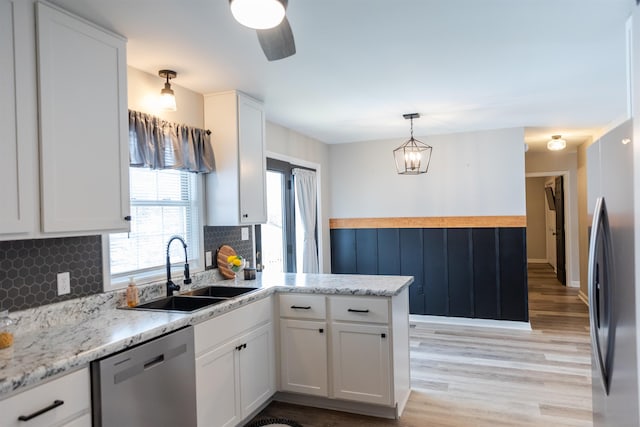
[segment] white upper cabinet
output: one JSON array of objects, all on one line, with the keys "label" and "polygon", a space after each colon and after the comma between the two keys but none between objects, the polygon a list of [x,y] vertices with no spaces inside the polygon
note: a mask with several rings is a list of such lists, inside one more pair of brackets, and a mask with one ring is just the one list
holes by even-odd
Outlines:
[{"label": "white upper cabinet", "polygon": [[0,128],[4,134],[0,141],[0,196],[0,234],[12,234],[27,233],[33,231],[35,210],[34,203],[37,189],[33,171],[36,167],[35,152],[37,142],[36,123],[37,118],[33,45],[33,37],[29,31],[29,27],[26,23],[29,9],[25,1],[0,0],[0,61],[3,71],[3,76],[0,80]]},{"label": "white upper cabinet", "polygon": [[212,131],[211,139],[215,156],[215,171],[207,175],[206,182],[207,212],[207,225],[232,225],[266,223],[266,197],[265,118],[263,108],[261,103],[237,91],[205,95],[204,109],[205,113],[205,127]]},{"label": "white upper cabinet", "polygon": [[126,40],[48,4],[37,3],[38,80],[39,88],[42,231],[46,233],[66,232],[125,231],[129,229],[128,134],[126,70]]}]

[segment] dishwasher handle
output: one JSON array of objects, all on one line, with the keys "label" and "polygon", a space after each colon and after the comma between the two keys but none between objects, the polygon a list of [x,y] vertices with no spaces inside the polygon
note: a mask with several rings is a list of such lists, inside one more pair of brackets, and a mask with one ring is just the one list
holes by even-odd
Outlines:
[{"label": "dishwasher handle", "polygon": [[165,359],[164,354],[160,354],[144,363],[143,367],[144,371],[152,368],[164,362]]}]

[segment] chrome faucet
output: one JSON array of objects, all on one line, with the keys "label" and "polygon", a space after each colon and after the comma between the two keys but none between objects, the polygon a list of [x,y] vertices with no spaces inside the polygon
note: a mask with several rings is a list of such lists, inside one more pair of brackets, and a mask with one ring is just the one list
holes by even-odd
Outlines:
[{"label": "chrome faucet", "polygon": [[166,263],[167,277],[166,290],[167,296],[172,296],[174,291],[180,291],[180,286],[176,284],[172,281],[171,274],[171,267],[170,256],[169,252],[171,243],[175,240],[179,240],[182,244],[184,249],[185,256],[184,277],[183,284],[191,284],[192,282],[189,272],[189,268],[187,252],[187,246],[183,238],[179,236],[174,236],[169,239],[167,244],[166,255]]}]

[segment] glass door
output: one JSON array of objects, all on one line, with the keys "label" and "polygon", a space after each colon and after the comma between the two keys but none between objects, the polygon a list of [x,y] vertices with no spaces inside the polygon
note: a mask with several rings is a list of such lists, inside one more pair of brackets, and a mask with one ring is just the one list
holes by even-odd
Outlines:
[{"label": "glass door", "polygon": [[299,167],[288,162],[267,158],[267,223],[256,227],[256,248],[259,253],[258,261],[266,272],[291,272],[302,271],[302,257],[303,233],[301,225],[300,214],[296,204],[293,169]]}]

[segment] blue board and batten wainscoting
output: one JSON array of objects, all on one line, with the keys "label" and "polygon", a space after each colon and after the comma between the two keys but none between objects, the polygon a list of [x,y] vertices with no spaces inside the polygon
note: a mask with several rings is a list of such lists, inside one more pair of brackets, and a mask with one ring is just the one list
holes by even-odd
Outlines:
[{"label": "blue board and batten wainscoting", "polygon": [[[410,288],[410,313],[419,314],[518,321],[528,321],[528,294],[525,226],[504,226],[521,223],[519,221],[497,221],[498,226],[486,227],[486,221],[481,221],[482,226],[476,226],[474,221],[469,222],[468,227],[461,227],[466,221],[455,221],[450,228],[447,221],[441,221],[433,227],[431,220],[424,227],[406,228],[407,222],[400,223],[398,228],[390,221],[384,221],[379,224],[393,227],[377,228],[360,228],[356,222],[331,220],[331,255],[332,273],[357,274],[411,275],[416,279]],[[423,220],[417,225],[425,225]],[[365,227],[372,222],[364,222]]]}]

